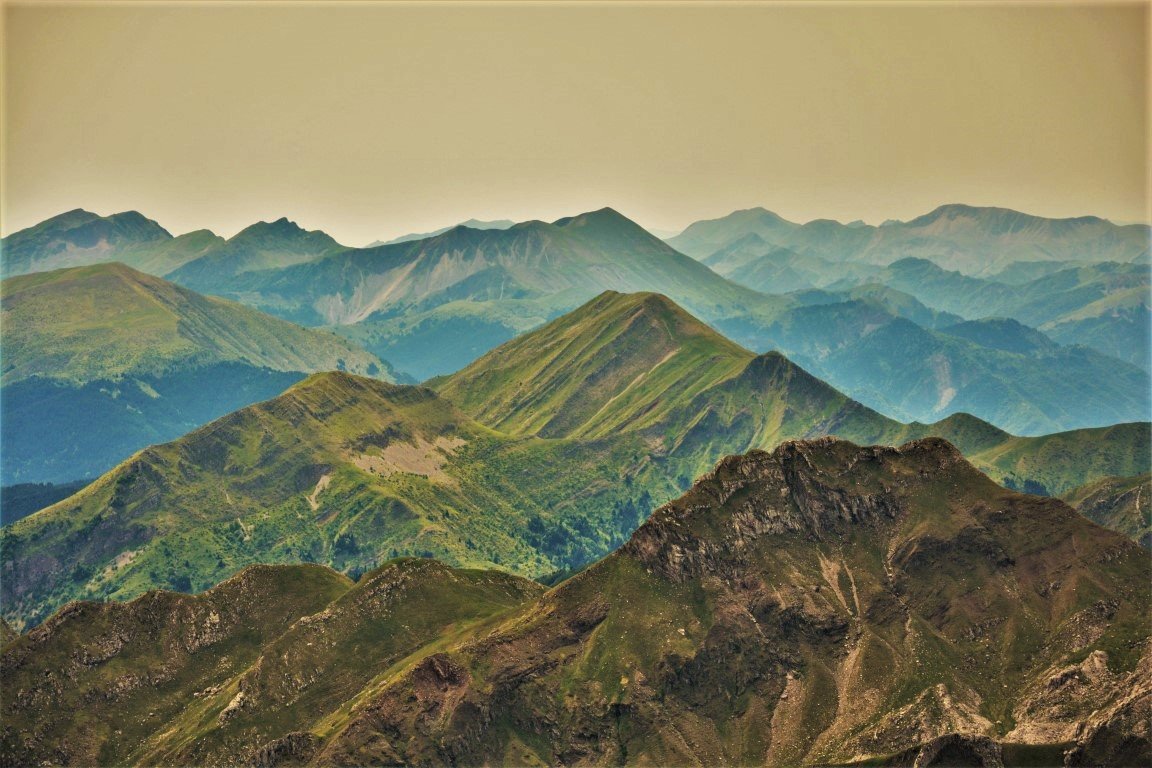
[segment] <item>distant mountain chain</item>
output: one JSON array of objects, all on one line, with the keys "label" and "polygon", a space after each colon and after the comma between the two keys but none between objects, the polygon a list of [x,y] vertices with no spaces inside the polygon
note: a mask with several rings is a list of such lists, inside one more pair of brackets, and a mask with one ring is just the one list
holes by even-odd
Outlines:
[{"label": "distant mountain chain", "polygon": [[[661,292],[750,350],[779,350],[862,402],[904,420],[933,421],[964,410],[1015,433],[1034,434],[1149,418],[1148,227],[1114,225],[1097,218],[1050,220],[999,209],[946,206],[916,220],[875,226],[820,221],[798,226],[759,208],[692,225],[670,243],[704,259],[687,258],[610,208],[548,223],[473,222],[416,239],[365,249],[344,248],[322,232],[308,232],[285,220],[253,225],[226,241],[216,238],[205,248],[200,233],[186,246],[137,213],[106,218],[75,210],[3,240],[4,274],[48,264],[117,258],[143,268],[156,264],[167,278],[201,293],[219,295],[306,326],[326,326],[389,362],[397,377],[420,380],[458,370],[498,345],[578,306],[604,290]],[[991,264],[982,278],[951,271],[928,259],[947,265]],[[1088,396],[1102,382],[1108,397]]]},{"label": "distant mountain chain", "polygon": [[[449,226],[425,233],[416,233],[404,235],[388,240],[376,240],[365,247],[371,248],[430,238],[445,233],[454,227]],[[507,229],[514,226],[516,222],[509,220],[499,220],[489,221],[474,219],[470,219],[457,225],[473,229],[482,230],[494,229],[499,230]]]},{"label": "distant mountain chain", "polygon": [[791,222],[761,207],[739,211],[718,219],[696,222],[668,241],[676,249],[696,258],[706,259],[743,238],[755,236],[768,245],[805,255],[820,256],[833,262],[884,265],[909,257],[927,258],[943,268],[979,276],[991,276],[1017,262],[1146,262],[1149,254],[1149,226],[1140,224],[1117,225],[1095,216],[1064,219],[1049,219],[1002,208],[948,204],[907,222],[890,221],[878,226],[821,219],[802,224]]}]

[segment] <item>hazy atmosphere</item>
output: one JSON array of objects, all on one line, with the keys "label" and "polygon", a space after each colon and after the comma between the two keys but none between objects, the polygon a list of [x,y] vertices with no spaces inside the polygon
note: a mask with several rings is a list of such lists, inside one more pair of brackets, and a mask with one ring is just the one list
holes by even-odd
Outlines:
[{"label": "hazy atmosphere", "polygon": [[650,228],[675,231],[695,220],[761,204],[793,220],[911,218],[946,202],[1006,206],[1046,216],[1100,215],[1119,221],[1145,221],[1147,6],[941,6],[729,5],[574,6],[357,4],[342,6],[63,6],[9,3],[4,7],[4,234],[77,206],[105,214],[136,208],[176,233],[207,227],[227,237],[254,220],[287,217],[353,245],[476,218],[549,219],[610,204]]},{"label": "hazy atmosphere", "polygon": [[10,4],[4,1],[3,214],[0,243],[0,766],[454,766],[599,766],[1127,768],[1152,765],[1152,232],[1148,207],[1148,1],[1139,4],[951,3],[151,3]]}]

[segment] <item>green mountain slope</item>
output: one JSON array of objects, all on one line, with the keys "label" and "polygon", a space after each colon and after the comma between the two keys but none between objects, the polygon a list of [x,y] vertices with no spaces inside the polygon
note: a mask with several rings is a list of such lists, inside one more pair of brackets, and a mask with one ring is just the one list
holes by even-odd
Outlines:
[{"label": "green mountain slope", "polygon": [[[1060,755],[1080,723],[1149,688],[1148,670],[1137,666],[1149,634],[1146,557],[1139,548],[1082,520],[1064,504],[1011,494],[985,480],[944,443],[928,441],[895,449],[859,449],[844,443],[790,444],[775,452],[727,460],[682,499],[659,510],[621,551],[548,594],[541,609],[483,639],[412,666],[370,701],[321,747],[316,762],[433,762],[449,744],[459,762],[478,763],[511,753],[518,763],[593,762],[747,764],[835,763],[894,753],[955,730]],[[485,711],[487,727],[469,732],[465,712]],[[1079,664],[1106,671],[1071,684]],[[430,668],[440,669],[440,692],[423,684]],[[432,701],[440,714],[434,725],[425,718]],[[1135,755],[1147,754],[1150,745],[1137,737]],[[1070,668],[1072,673],[1055,685],[1048,682]],[[529,723],[551,723],[543,732]]]},{"label": "green mountain slope", "polygon": [[228,301],[203,296],[119,264],[102,264],[8,278],[0,286],[4,343],[2,376],[3,408],[4,483],[48,481],[63,482],[98,474],[147,444],[169,440],[233,409],[273,396],[311,371],[337,369],[386,376],[386,366],[379,359],[334,334],[302,328]]},{"label": "green mountain slope", "polygon": [[[203,589],[246,563],[316,561],[356,573],[396,555],[434,555],[454,565],[503,568],[532,578],[580,567],[621,544],[656,504],[668,499],[729,452],[772,447],[785,440],[833,434],[868,443],[896,443],[935,434],[953,440],[999,480],[1040,484],[1054,494],[1104,475],[1134,473],[1148,451],[1148,424],[1035,438],[1015,438],[973,417],[959,414],[934,424],[901,424],[864,407],[775,353],[756,357],[725,340],[660,296],[605,294],[571,316],[510,343],[457,376],[434,382],[445,398],[425,388],[396,386],[336,373],[313,376],[274,400],[236,412],[172,443],[143,451],[79,493],[5,529],[3,557],[12,573],[0,581],[5,615],[18,624],[33,623],[70,598],[106,596],[125,599],[151,588]],[[546,368],[529,351],[550,344]],[[490,423],[474,422],[446,398],[459,395],[464,411]]]},{"label": "green mountain slope", "polygon": [[972,454],[972,462],[999,482],[1025,489],[1025,482],[1032,481],[1047,494],[1062,495],[1076,487],[1106,476],[1133,476],[1147,471],[1152,450],[1152,423],[1140,422],[1115,425],[1101,428],[1077,430],[1034,437],[1011,437],[996,445],[987,447]]},{"label": "green mountain slope", "polygon": [[427,555],[465,566],[502,566],[531,577],[582,565],[617,546],[651,508],[650,492],[667,499],[673,488],[657,476],[635,489],[622,479],[644,461],[639,440],[583,443],[508,438],[475,423],[430,391],[335,373],[315,374],[275,399],[236,411],[176,441],[143,450],[73,496],[3,529],[3,613],[19,623],[37,621],[68,600],[85,596],[126,599],[158,587],[201,590],[249,563],[318,561],[356,573],[397,555]]},{"label": "green mountain slope", "polygon": [[120,264],[102,264],[94,266],[54,271],[5,280],[2,284],[3,320],[5,327],[5,354],[2,382],[9,384],[36,376],[79,383],[100,379],[168,372],[207,363],[242,361],[252,365],[286,371],[346,369],[354,373],[378,372],[380,360],[333,334],[301,328],[228,301],[200,295],[169,282],[139,272]]},{"label": "green mountain slope", "polygon": [[[1024,395],[1059,377],[1070,391],[1062,402],[1085,398],[1088,384],[1122,386],[1124,367],[1096,365],[1090,381],[1067,375],[1088,352],[1080,350],[1045,351],[1046,358],[991,350],[953,336],[925,331],[909,322],[896,319],[874,303],[854,302],[789,311],[777,327],[779,346],[788,347],[813,339],[800,353],[814,356],[821,349],[853,361],[841,369],[817,358],[812,367],[845,378],[869,365],[899,371],[928,393],[928,415],[939,399],[938,365],[955,367],[955,377],[940,386],[965,388],[953,394],[964,409],[925,425],[907,427],[855,402],[776,353],[756,357],[693,318],[663,296],[607,293],[573,312],[501,346],[458,373],[429,383],[475,418],[495,428],[516,433],[564,436],[604,436],[634,430],[681,458],[701,446],[700,461],[691,463],[692,476],[708,469],[724,453],[771,447],[783,440],[833,434],[862,442],[889,443],[930,435],[946,437],[969,455],[1006,442],[1011,435],[965,413],[987,406],[978,396],[998,396],[1021,412],[996,414],[1006,422],[1035,408]],[[910,332],[887,345],[872,344],[872,357],[861,352],[863,341],[843,351],[831,347],[838,338],[851,338],[853,328],[871,326],[879,336],[889,324]],[[1054,461],[1048,479],[1064,488],[1079,484],[1064,461]],[[1128,449],[1141,438],[1118,428],[1117,444],[1106,436],[1102,444],[1108,454],[1122,443]],[[1012,390],[985,392],[997,380],[1011,380]],[[929,351],[921,356],[907,337],[927,340]],[[1007,470],[982,462],[980,467],[1002,478]],[[1144,391],[1137,382],[1127,388],[1142,393],[1130,415],[1138,414]],[[1089,430],[1067,432],[1072,443],[1078,435],[1113,435]],[[1027,452],[1044,441],[1016,438]],[[1039,465],[1030,465],[1020,478],[1042,474]],[[1119,454],[1138,464],[1143,453]],[[914,388],[894,386],[888,392],[918,391]],[[962,332],[978,333],[978,322]]]},{"label": "green mountain slope", "polygon": [[438,391],[482,422],[510,434],[538,434],[544,437],[605,437],[617,431],[650,425],[665,417],[678,400],[690,397],[716,382],[734,375],[755,356],[719,335],[666,298],[652,293],[622,294],[609,291],[538,330],[506,343],[437,385]]},{"label": "green mountain slope", "polygon": [[1105,527],[1123,533],[1146,548],[1152,548],[1152,475],[1146,472],[1133,477],[1106,477],[1092,482],[1063,494],[1062,498],[1083,515]]},{"label": "green mountain slope", "polygon": [[[451,570],[429,561],[390,562],[350,588],[322,568],[264,568],[296,602],[304,596],[287,578],[327,579],[326,604],[300,619],[299,602],[280,605],[272,589],[237,589],[253,570],[199,597],[153,594],[125,606],[76,604],[6,648],[0,663],[22,695],[6,698],[1,748],[6,762],[293,765],[680,764],[796,765],[930,761],[939,737],[951,735],[954,760],[990,750],[1009,764],[1059,764],[1068,750],[1071,764],[1142,765],[1152,751],[1140,714],[1152,695],[1149,564],[1142,548],[1085,520],[1060,501],[1016,494],[989,482],[944,441],[925,440],[894,448],[861,448],[843,441],[823,440],[727,458],[681,498],[657,510],[620,550],[547,593],[505,574]],[[100,723],[89,727],[53,702],[82,702],[85,696],[107,699]],[[165,646],[168,626],[198,627],[189,646]],[[242,631],[249,620],[263,632]]]},{"label": "green mountain slope", "polygon": [[[54,764],[92,765],[124,763],[118,748],[142,740],[159,724],[179,714],[207,690],[241,674],[259,659],[260,651],[304,617],[315,615],[351,588],[349,579],[319,565],[288,566],[251,566],[203,595],[191,596],[168,592],[152,592],[129,603],[75,603],[7,649],[0,661],[6,691],[21,691],[21,697],[5,696],[0,746],[5,764],[29,764],[51,752]],[[100,705],[93,705],[91,691],[102,693]]]},{"label": "green mountain slope", "polygon": [[[929,436],[944,437],[958,446],[981,469],[999,481],[1022,484],[1028,481],[1060,494],[1094,476],[1136,474],[1145,469],[1150,449],[1148,422],[1075,430],[1034,437],[1017,437],[962,411],[933,422],[902,424],[860,404],[777,353],[757,356],[735,345],[660,295],[606,293],[579,309],[496,349],[456,374],[429,383],[486,425],[516,433],[594,436],[637,434],[662,457],[660,461],[692,477],[708,470],[724,454],[771,448],[785,440],[832,434],[863,443],[893,444]],[[862,322],[893,322],[883,310],[860,303],[855,308],[871,312]],[[853,312],[847,321],[850,328],[863,320]],[[895,368],[900,358],[895,350],[886,357]],[[905,367],[916,361],[905,354]],[[832,329],[829,339],[845,333]]]}]

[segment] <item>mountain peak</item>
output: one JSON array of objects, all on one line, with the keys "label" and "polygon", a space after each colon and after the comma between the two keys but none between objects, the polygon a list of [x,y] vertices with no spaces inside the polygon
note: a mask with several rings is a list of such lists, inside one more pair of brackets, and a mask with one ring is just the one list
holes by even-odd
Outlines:
[{"label": "mountain peak", "polygon": [[598,247],[606,247],[613,250],[626,252],[641,250],[660,253],[671,252],[671,247],[637,223],[609,206],[598,210],[556,220],[551,226],[559,228],[576,237],[594,239]]},{"label": "mountain peak", "polygon": [[[690,393],[698,391],[709,381],[735,374],[753,355],[715,332],[665,296],[652,292],[622,293],[607,290],[580,307],[495,349],[437,385],[440,392],[485,425],[514,434],[538,434],[545,437],[598,436],[652,424]],[[503,386],[508,381],[518,382],[516,387]]]},{"label": "mountain peak", "polygon": [[1008,208],[988,206],[976,206],[958,203],[940,205],[934,210],[907,223],[909,227],[927,226],[947,222],[959,222],[967,220],[995,235],[1014,232],[1033,227],[1055,227],[1057,232],[1085,225],[1103,224],[1107,221],[1093,215],[1068,218],[1053,218],[1034,215]]},{"label": "mountain peak", "polygon": [[729,576],[741,566],[741,552],[755,540],[765,536],[795,534],[820,541],[850,527],[865,526],[871,529],[886,527],[905,513],[907,503],[898,481],[912,472],[935,483],[954,482],[995,487],[972,466],[952,444],[942,438],[924,438],[896,447],[859,445],[833,437],[786,441],[770,452],[758,450],[722,458],[713,470],[700,477],[682,497],[657,509],[621,551],[676,582],[709,574]]},{"label": "mountain peak", "polygon": [[569,217],[564,217],[553,222],[554,226],[578,228],[590,226],[600,228],[611,226],[616,227],[631,227],[643,229],[640,225],[626,217],[611,207],[603,207],[603,208]]},{"label": "mountain peak", "polygon": [[385,381],[338,370],[331,370],[311,374],[287,390],[284,394],[304,395],[317,394],[329,396],[335,393],[350,396],[368,393],[376,395],[389,395],[402,387]]},{"label": "mountain peak", "polygon": [[260,221],[248,226],[235,235],[232,240],[256,236],[265,236],[269,235],[290,236],[307,232],[297,224],[286,217],[281,217],[273,221]]},{"label": "mountain peak", "polygon": [[792,223],[775,212],[760,206],[757,206],[746,209],[739,209],[724,217],[714,221],[722,221],[726,219],[755,219],[764,224],[788,224]]}]

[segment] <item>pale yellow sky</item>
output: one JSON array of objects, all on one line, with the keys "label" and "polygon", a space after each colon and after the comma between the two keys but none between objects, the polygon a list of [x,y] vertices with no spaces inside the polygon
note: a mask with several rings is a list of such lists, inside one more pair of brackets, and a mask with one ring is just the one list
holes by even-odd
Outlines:
[{"label": "pale yellow sky", "polygon": [[1096,214],[1124,221],[1147,216],[1147,81],[1148,5],[764,5],[350,4],[6,5],[3,233],[78,206],[104,214],[135,208],[177,233],[205,226],[227,236],[255,220],[286,216],[352,245],[474,218],[548,219],[610,205],[650,227],[668,229],[760,204],[795,220],[910,218],[945,202],[1002,205],[1051,216]]}]

